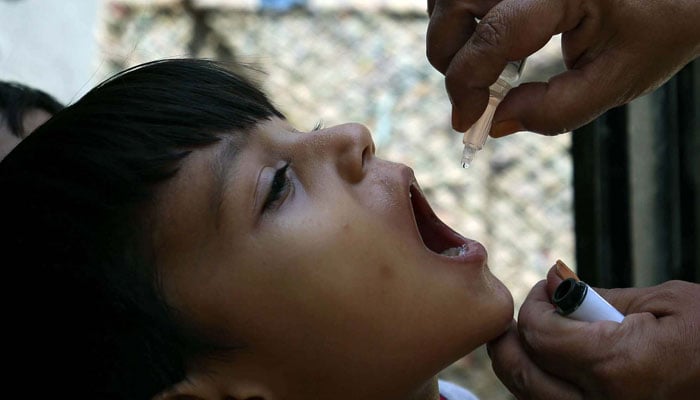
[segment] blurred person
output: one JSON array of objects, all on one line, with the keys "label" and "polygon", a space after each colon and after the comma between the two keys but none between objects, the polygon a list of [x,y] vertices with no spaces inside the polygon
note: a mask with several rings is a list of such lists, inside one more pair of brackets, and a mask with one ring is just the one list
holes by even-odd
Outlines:
[{"label": "blurred person", "polygon": [[462,400],[475,398],[468,391],[436,379],[438,372],[506,330],[513,316],[513,299],[504,285],[489,272],[484,246],[453,231],[435,216],[408,166],[379,159],[367,127],[353,123],[303,132],[294,128],[251,81],[217,63],[200,60],[166,60],[134,67],[107,80],[45,123],[0,163],[0,206],[14,211],[2,224],[11,235],[0,243],[9,288],[2,293],[8,306],[10,383],[26,390],[39,378],[44,392],[69,393],[72,398],[109,399],[349,399]]},{"label": "blurred person", "polygon": [[4,158],[17,144],[39,126],[64,107],[55,98],[45,92],[19,83],[0,81],[0,161]]},{"label": "blurred person", "polygon": [[[627,102],[658,87],[700,55],[700,4],[693,0],[644,2],[630,1],[531,0],[527,1],[428,0],[430,18],[427,40],[427,56],[434,67],[443,73],[452,105],[452,126],[459,131],[465,131],[477,120],[486,107],[489,86],[495,81],[508,61],[523,59],[538,50],[555,34],[562,33],[562,50],[567,70],[545,82],[525,83],[511,90],[497,109],[490,135],[497,137],[524,130],[548,134],[562,133],[580,127],[609,109]],[[553,273],[534,287],[520,310],[517,323],[503,336],[489,345],[495,372],[504,383],[518,398],[586,399],[695,398],[700,390],[700,284],[672,280],[656,287],[601,290],[602,295],[627,316],[620,325],[611,322],[589,323],[570,320],[557,315],[549,299],[559,280]]]}]

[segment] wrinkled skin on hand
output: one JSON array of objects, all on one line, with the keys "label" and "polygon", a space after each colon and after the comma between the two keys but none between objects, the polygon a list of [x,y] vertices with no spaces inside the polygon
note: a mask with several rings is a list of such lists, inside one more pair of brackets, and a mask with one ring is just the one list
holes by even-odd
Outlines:
[{"label": "wrinkled skin on hand", "polygon": [[520,399],[696,399],[700,390],[700,284],[680,281],[670,281],[650,288],[609,289],[595,289],[626,316],[621,324],[609,321],[591,323],[572,320],[558,315],[549,300],[560,280],[552,268],[546,281],[541,281],[533,288],[520,310],[517,324],[513,323],[509,331],[487,345],[497,377]]},{"label": "wrinkled skin on hand", "polygon": [[484,111],[488,100],[488,87],[496,80],[508,61],[523,59],[544,46],[553,35],[562,33],[562,51],[567,71],[553,77],[548,82],[526,83],[510,91],[495,113],[491,135],[497,137],[524,130],[548,134],[557,134],[582,126],[609,109],[627,102],[658,87],[700,54],[700,7],[697,0],[556,0],[427,0],[430,19],[427,35],[427,56],[432,65],[445,75],[446,88],[452,103],[452,126],[462,132],[469,128]]}]

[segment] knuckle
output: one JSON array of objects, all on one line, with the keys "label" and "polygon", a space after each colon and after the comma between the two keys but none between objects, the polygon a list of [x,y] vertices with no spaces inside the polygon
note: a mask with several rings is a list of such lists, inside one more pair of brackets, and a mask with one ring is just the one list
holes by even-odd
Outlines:
[{"label": "knuckle", "polygon": [[668,291],[673,291],[677,289],[683,288],[687,282],[685,282],[678,280],[670,280],[662,283],[658,286],[661,288]]},{"label": "knuckle", "polygon": [[527,334],[535,329],[534,326],[538,320],[537,312],[533,304],[527,300],[520,308],[518,312],[517,324],[518,330],[521,336]]},{"label": "knuckle", "polygon": [[675,292],[685,293],[686,292],[691,293],[700,290],[700,284],[685,281],[677,280],[670,280],[660,285],[661,287],[668,288],[668,290]]},{"label": "knuckle", "polygon": [[528,352],[537,353],[541,351],[545,348],[548,343],[539,330],[533,327],[526,322],[522,322],[524,323],[519,323],[518,328],[519,336],[524,347]]},{"label": "knuckle", "polygon": [[524,396],[528,391],[532,380],[530,370],[526,368],[518,368],[511,371],[510,372],[508,388],[512,391],[520,394],[520,398],[528,398]]},{"label": "knuckle", "polygon": [[495,48],[499,48],[504,44],[503,41],[504,37],[507,32],[508,25],[506,24],[502,14],[494,10],[494,12],[489,13],[480,21],[475,30],[473,35],[474,45]]},{"label": "knuckle", "polygon": [[653,290],[648,291],[638,299],[639,305],[655,304],[655,307],[659,312],[666,311],[670,312],[686,299],[693,297],[692,288],[692,283],[674,280],[665,282],[659,285]]},{"label": "knuckle", "polygon": [[547,348],[548,342],[540,333],[534,330],[528,329],[522,329],[521,332],[521,337],[523,342],[523,346],[531,353],[538,353],[543,351]]}]

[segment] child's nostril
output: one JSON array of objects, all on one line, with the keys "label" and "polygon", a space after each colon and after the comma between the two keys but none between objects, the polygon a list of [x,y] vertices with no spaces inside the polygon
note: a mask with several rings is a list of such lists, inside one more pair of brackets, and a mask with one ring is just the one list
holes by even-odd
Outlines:
[{"label": "child's nostril", "polygon": [[370,158],[373,155],[372,146],[369,146],[364,149],[361,156],[362,158],[362,166],[364,169],[364,167],[366,163]]}]

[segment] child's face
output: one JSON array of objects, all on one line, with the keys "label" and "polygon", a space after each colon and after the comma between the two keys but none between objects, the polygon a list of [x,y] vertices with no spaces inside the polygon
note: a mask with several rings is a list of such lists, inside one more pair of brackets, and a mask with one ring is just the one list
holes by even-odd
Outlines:
[{"label": "child's face", "polygon": [[[441,255],[425,246],[415,222],[427,211],[415,211],[410,197],[420,198],[412,172],[408,167],[376,158],[370,134],[362,125],[348,124],[306,133],[297,132],[286,122],[275,118],[258,126],[238,151],[224,151],[232,143],[226,140],[202,150],[193,151],[176,177],[160,191],[155,239],[158,263],[166,299],[202,332],[222,344],[245,343],[246,347],[234,359],[236,365],[251,365],[264,372],[271,384],[292,389],[289,382],[319,382],[340,389],[373,379],[378,384],[403,387],[431,375],[504,330],[512,319],[512,301],[508,290],[486,269],[486,253],[479,243],[443,232],[429,240],[436,250],[467,244],[467,252],[459,257]],[[248,373],[236,369],[237,377]]]}]

